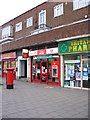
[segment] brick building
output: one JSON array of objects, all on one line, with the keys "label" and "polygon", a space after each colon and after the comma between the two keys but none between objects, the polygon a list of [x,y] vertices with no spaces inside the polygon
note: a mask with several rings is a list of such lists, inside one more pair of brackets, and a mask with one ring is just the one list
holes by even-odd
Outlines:
[{"label": "brick building", "polygon": [[6,68],[11,67],[15,68],[14,73],[14,78],[18,79],[19,78],[25,77],[32,82],[37,82],[46,84],[50,84],[62,86],[67,87],[87,88],[90,75],[90,57],[89,53],[90,47],[89,43],[90,41],[90,35],[88,27],[90,21],[89,6],[89,0],[83,0],[83,2],[82,2],[75,0],[72,2],[44,2],[43,4],[39,5],[32,9],[13,19],[6,23],[0,27],[0,46],[3,48],[1,49],[2,55],[2,76],[5,77]]}]

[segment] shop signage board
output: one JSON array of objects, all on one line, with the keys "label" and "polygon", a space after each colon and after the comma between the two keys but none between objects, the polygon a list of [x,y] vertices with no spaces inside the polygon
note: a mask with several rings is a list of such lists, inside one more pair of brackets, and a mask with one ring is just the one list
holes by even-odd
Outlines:
[{"label": "shop signage board", "polygon": [[29,51],[29,56],[36,56],[37,54],[37,56],[41,55],[54,54],[58,54],[58,47],[54,48],[44,49],[41,50]]},{"label": "shop signage board", "polygon": [[5,59],[16,58],[16,52],[9,52],[11,53],[6,53],[1,55],[1,59]]},{"label": "shop signage board", "polygon": [[28,58],[28,49],[22,49],[22,52],[23,58]]},{"label": "shop signage board", "polygon": [[47,49],[47,54],[57,54],[58,52],[58,48],[56,47],[57,48],[53,48]]},{"label": "shop signage board", "polygon": [[80,38],[82,39],[78,39],[69,41],[63,41],[59,43],[59,54],[65,54],[74,53],[78,53],[89,52],[90,50],[90,38]]}]

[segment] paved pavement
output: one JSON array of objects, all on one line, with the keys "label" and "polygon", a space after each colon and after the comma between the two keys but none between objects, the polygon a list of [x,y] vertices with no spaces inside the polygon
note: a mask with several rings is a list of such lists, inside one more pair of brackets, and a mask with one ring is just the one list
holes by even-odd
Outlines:
[{"label": "paved pavement", "polygon": [[0,120],[2,117],[2,79],[0,77]]},{"label": "paved pavement", "polygon": [[[86,90],[81,90],[65,88],[55,87],[50,86],[46,85],[42,85],[33,83],[30,83],[25,81],[21,81],[17,80],[19,81],[15,81],[15,88],[10,90],[9,90],[5,88],[5,83],[2,87],[2,112],[3,118],[88,118],[88,91]],[[0,87],[1,89],[1,85]]]}]

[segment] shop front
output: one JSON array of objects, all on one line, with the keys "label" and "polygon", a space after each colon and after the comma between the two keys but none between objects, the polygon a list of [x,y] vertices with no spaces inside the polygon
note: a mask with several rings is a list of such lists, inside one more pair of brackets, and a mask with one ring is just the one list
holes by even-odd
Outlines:
[{"label": "shop front", "polygon": [[13,79],[16,79],[16,52],[9,52],[11,53],[6,53],[1,55],[2,63],[2,77],[5,78],[6,78],[6,76],[7,70],[5,69],[9,68],[13,68],[14,69],[13,73],[14,77]]},{"label": "shop front", "polygon": [[81,88],[89,88],[90,86],[89,87],[90,81],[90,38],[81,38],[81,39],[66,41],[59,42],[59,52],[61,59],[61,82],[62,88],[64,85],[64,87]]},{"label": "shop front", "polygon": [[31,78],[31,82],[35,82],[45,84],[60,85],[60,77],[59,72],[60,74],[59,70],[60,66],[59,64],[60,58],[58,54],[58,49],[57,47],[55,48],[45,49],[41,50],[29,51],[30,61],[30,65],[31,65],[30,69],[31,73],[31,77],[29,78]]}]

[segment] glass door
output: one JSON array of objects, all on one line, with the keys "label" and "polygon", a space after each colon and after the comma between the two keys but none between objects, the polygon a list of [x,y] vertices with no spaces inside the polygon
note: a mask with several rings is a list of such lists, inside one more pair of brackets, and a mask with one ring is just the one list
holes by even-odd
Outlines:
[{"label": "glass door", "polygon": [[42,60],[41,63],[41,82],[47,82],[48,78],[48,71],[47,73],[48,69],[47,71],[48,67],[47,69],[48,63],[48,62],[44,60]]},{"label": "glass door", "polygon": [[83,82],[82,83],[84,88],[90,88],[90,58],[88,61],[87,59],[82,61],[83,65],[82,70],[82,78]]},{"label": "glass door", "polygon": [[32,78],[33,80],[37,80],[40,81],[40,60],[34,60],[32,67]]}]

